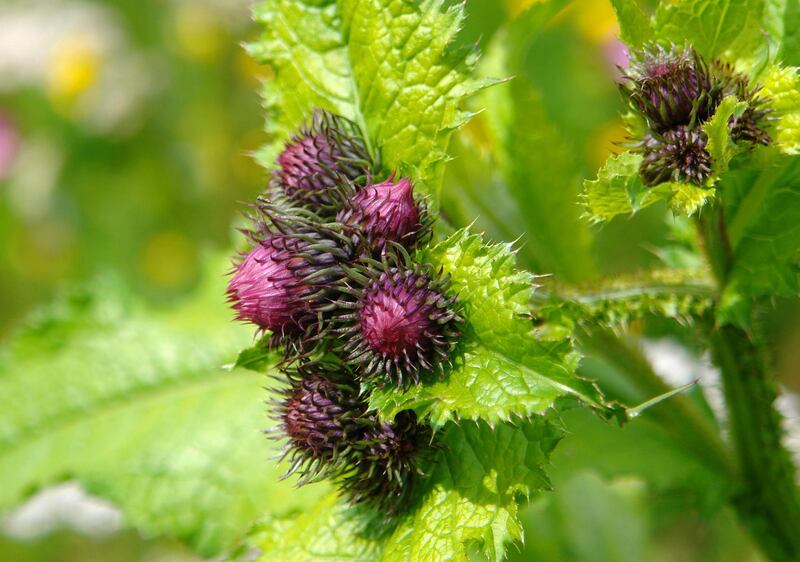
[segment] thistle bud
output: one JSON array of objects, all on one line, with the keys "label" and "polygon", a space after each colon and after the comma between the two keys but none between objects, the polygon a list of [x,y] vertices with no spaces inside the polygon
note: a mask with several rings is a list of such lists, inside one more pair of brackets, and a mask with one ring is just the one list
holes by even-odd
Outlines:
[{"label": "thistle bud", "polygon": [[338,213],[337,220],[343,224],[359,226],[363,231],[369,245],[379,255],[385,253],[389,243],[397,243],[411,250],[430,230],[424,205],[414,200],[413,193],[414,186],[409,178],[402,178],[395,183],[393,175],[382,183],[368,185],[355,194],[348,204]]},{"label": "thistle bud", "polygon": [[690,48],[680,49],[674,46],[667,50],[660,46],[651,46],[635,56],[630,69],[621,88],[632,107],[646,119],[651,130],[656,133],[662,133],[681,125],[693,126],[710,118],[723,97],[721,87],[714,79],[705,61],[695,50]]},{"label": "thistle bud", "polygon": [[345,361],[354,367],[363,378],[381,385],[390,383],[399,387],[409,383],[418,383],[422,372],[436,369],[441,371],[451,363],[451,354],[458,342],[463,321],[458,300],[453,296],[448,296],[449,284],[447,280],[431,274],[418,267],[388,267],[381,271],[364,267],[354,278],[354,284],[361,284],[351,292],[356,302],[340,304],[347,311],[336,318],[342,326],[339,330],[343,335]]},{"label": "thistle bud", "polygon": [[387,515],[393,515],[407,505],[413,491],[416,480],[422,473],[419,462],[430,457],[437,447],[433,440],[433,434],[429,427],[418,423],[416,414],[412,411],[406,410],[398,414],[392,422],[381,422],[375,421],[372,428],[366,432],[359,446],[359,453],[356,458],[355,469],[344,477],[341,482],[341,490],[353,504],[365,504]]},{"label": "thistle bud", "polygon": [[356,125],[347,119],[322,110],[315,110],[311,123],[289,141],[277,159],[278,166],[273,179],[273,190],[285,196],[293,203],[322,213],[331,208],[334,213],[340,204],[340,198],[336,192],[337,185],[343,181],[359,179],[371,168],[370,158],[364,141]]},{"label": "thistle bud", "polygon": [[749,78],[743,74],[736,71],[731,64],[715,60],[712,64],[712,69],[720,82],[725,96],[735,96],[738,100],[747,102],[747,107],[741,115],[732,117],[729,124],[731,139],[737,142],[742,141],[754,144],[768,145],[772,140],[765,128],[770,119],[771,110],[766,107],[766,100],[758,96],[759,88],[750,86]]},{"label": "thistle bud", "polygon": [[237,313],[237,319],[254,324],[261,328],[278,333],[284,333],[296,327],[295,317],[303,305],[303,295],[309,291],[297,277],[290,266],[291,255],[268,238],[265,243],[255,246],[234,269],[234,275],[228,286],[228,299],[232,307]]},{"label": "thistle bud", "polygon": [[307,365],[291,372],[288,376],[289,386],[284,392],[283,398],[277,405],[275,418],[279,423],[278,437],[285,441],[283,457],[289,460],[290,468],[287,475],[298,472],[302,475],[300,483],[310,482],[326,475],[337,474],[349,470],[349,455],[353,453],[353,448],[362,442],[366,431],[373,419],[366,416],[367,404],[360,396],[359,386],[347,372],[333,366]]},{"label": "thistle bud", "polygon": [[650,135],[643,142],[641,148],[644,158],[640,167],[640,174],[645,184],[652,186],[668,181],[681,182],[690,182],[702,186],[711,173],[712,159],[706,148],[707,139],[703,130],[694,130],[681,126],[666,132],[662,135]]},{"label": "thistle bud", "polygon": [[286,344],[286,358],[307,353],[319,340],[326,308],[339,292],[339,287],[345,276],[343,266],[355,257],[357,253],[352,239],[333,228],[307,220],[302,215],[282,216],[262,205],[259,209],[260,216],[251,217],[255,222],[254,228],[246,232],[254,243],[254,249],[233,269],[234,276],[228,287],[228,298],[239,319],[256,324],[259,328],[272,331],[274,336],[273,344]]}]

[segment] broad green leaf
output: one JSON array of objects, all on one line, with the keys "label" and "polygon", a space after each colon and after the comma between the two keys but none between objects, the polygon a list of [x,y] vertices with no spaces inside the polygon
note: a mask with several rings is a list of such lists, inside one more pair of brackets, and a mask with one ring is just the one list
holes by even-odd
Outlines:
[{"label": "broad green leaf", "polygon": [[592,222],[605,222],[619,215],[630,215],[660,201],[665,201],[675,215],[692,215],[698,212],[709,200],[713,199],[716,190],[687,183],[670,182],[651,187],[644,186],[639,175],[639,169],[642,159],[640,153],[626,152],[619,155],[610,157],[599,172],[597,180],[585,180],[584,185],[583,201],[587,211],[586,215]]},{"label": "broad green leaf", "polygon": [[706,148],[713,159],[712,174],[707,181],[709,185],[713,185],[722,173],[726,172],[730,162],[736,153],[736,147],[730,137],[729,121],[734,115],[740,116],[747,106],[747,102],[739,102],[735,96],[727,96],[718,106],[713,117],[706,122],[702,127],[708,139]]},{"label": "broad green leaf", "polygon": [[372,154],[380,153],[385,170],[415,171],[421,193],[436,194],[440,184],[447,146],[452,130],[469,118],[460,108],[461,100],[479,85],[467,81],[474,58],[473,51],[452,45],[463,19],[463,6],[447,6],[439,0],[408,2],[397,0],[270,0],[259,4],[255,10],[256,19],[265,28],[262,37],[249,48],[259,60],[272,66],[275,76],[267,83],[265,96],[273,142],[261,155],[261,162],[270,167],[283,141],[307,118],[314,107],[326,108],[354,120],[366,133]]},{"label": "broad green leaf", "polygon": [[725,55],[730,58],[739,60],[754,69],[774,56],[780,48],[783,31],[782,15],[779,7],[781,3],[774,0],[679,0],[671,2],[661,2],[656,12],[654,24],[657,39],[678,44],[690,43],[708,59]]},{"label": "broad green leaf", "polygon": [[278,482],[279,467],[267,460],[274,448],[259,430],[268,425],[263,399],[264,376],[245,370],[224,371],[219,365],[235,360],[237,350],[250,340],[249,330],[231,323],[231,313],[224,308],[223,264],[210,274],[216,280],[196,298],[175,309],[153,312],[134,304],[120,305],[115,299],[81,294],[69,304],[57,306],[54,317],[41,316],[35,326],[7,345],[0,367],[0,510],[10,509],[35,490],[64,479],[76,479],[90,491],[119,505],[129,524],[145,535],[165,535],[187,541],[202,554],[215,555],[228,547],[267,509],[286,514],[318,494],[314,487],[296,493],[289,482]]},{"label": "broad green leaf", "polygon": [[728,231],[733,251],[733,261],[728,298],[730,302],[738,301],[733,292],[741,291],[746,294],[794,296],[800,292],[800,186],[800,158],[777,155],[771,161],[766,159],[759,161],[760,168],[757,174],[747,174],[747,189],[742,199],[735,207],[730,204],[725,208],[729,226]]},{"label": "broad green leaf", "polygon": [[566,281],[575,282],[592,277],[594,270],[590,242],[589,225],[580,218],[580,209],[577,200],[581,185],[580,176],[568,147],[548,118],[541,95],[510,61],[509,53],[521,51],[530,40],[530,20],[543,20],[542,25],[554,9],[546,10],[548,3],[540,9],[545,13],[537,18],[533,11],[513,24],[507,33],[498,33],[484,61],[483,73],[494,76],[517,75],[513,80],[487,90],[482,100],[487,109],[482,116],[492,142],[495,164],[524,221],[524,243],[521,251],[532,268],[540,273],[551,273]]},{"label": "broad green leaf", "polygon": [[515,417],[547,412],[560,397],[574,397],[592,406],[604,408],[601,397],[594,386],[576,376],[574,370],[578,359],[568,338],[552,339],[537,331],[528,317],[528,308],[535,286],[535,277],[529,273],[515,269],[514,254],[509,244],[484,245],[480,237],[463,230],[425,252],[424,259],[451,277],[453,289],[464,304],[467,323],[462,338],[461,355],[456,358],[456,365],[440,380],[431,380],[402,392],[392,388],[374,389],[369,403],[387,417],[392,417],[399,411],[410,408],[429,418],[434,427],[455,419],[482,419],[494,423]]},{"label": "broad green leaf", "polygon": [[520,552],[509,552],[508,562],[562,562],[566,560],[573,562],[640,562],[647,559],[647,533],[649,525],[648,501],[646,483],[636,478],[621,479],[606,482],[594,472],[580,471],[560,483],[555,494],[543,495],[536,499],[521,513],[525,531],[525,543]]},{"label": "broad green leaf", "polygon": [[786,67],[772,66],[761,79],[762,86],[758,95],[764,98],[777,119],[773,127],[774,131],[774,141],[784,154],[795,155],[800,154],[800,75],[796,67]]},{"label": "broad green leaf", "polygon": [[787,1],[785,6],[783,23],[784,33],[783,42],[780,59],[784,64],[794,66],[800,66],[800,2]]},{"label": "broad green leaf", "polygon": [[647,16],[637,0],[611,0],[619,21],[621,38],[630,48],[637,48],[652,40],[655,34],[652,23],[651,18]]},{"label": "broad green leaf", "polygon": [[508,541],[521,539],[521,528],[518,518],[518,500],[550,486],[543,469],[553,448],[562,436],[559,425],[546,417],[536,417],[531,420],[513,425],[504,423],[492,429],[484,423],[456,425],[450,423],[444,430],[444,447],[430,467],[428,477],[420,482],[410,512],[391,525],[380,525],[381,515],[347,507],[333,495],[294,519],[268,519],[247,541],[244,550],[255,548],[261,551],[260,561],[289,560],[296,562],[330,560],[401,562],[409,560],[443,560],[468,561],[474,554],[493,561],[504,559]]}]

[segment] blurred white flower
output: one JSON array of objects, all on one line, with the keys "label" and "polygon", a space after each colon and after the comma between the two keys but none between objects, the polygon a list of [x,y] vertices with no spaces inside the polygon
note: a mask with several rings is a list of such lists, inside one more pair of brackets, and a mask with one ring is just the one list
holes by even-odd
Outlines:
[{"label": "blurred white flower", "polygon": [[67,482],[44,489],[4,518],[0,527],[5,535],[20,539],[30,539],[41,536],[58,529],[68,528],[87,535],[96,536],[108,535],[120,529],[122,524],[122,516],[118,509],[106,501],[90,496],[76,483]]},{"label": "blurred white flower", "polygon": [[56,191],[63,161],[63,154],[56,142],[45,135],[39,134],[25,139],[20,145],[19,152],[10,170],[6,196],[10,205],[17,215],[31,221],[37,220],[43,217],[50,211],[54,192]]},{"label": "blurred white flower", "polygon": [[0,7],[0,68],[0,92],[13,92],[22,88],[37,88],[44,91],[56,109],[95,133],[124,133],[131,128],[144,102],[156,85],[151,68],[142,55],[133,50],[113,10],[98,4],[73,0],[27,0],[7,2]]}]

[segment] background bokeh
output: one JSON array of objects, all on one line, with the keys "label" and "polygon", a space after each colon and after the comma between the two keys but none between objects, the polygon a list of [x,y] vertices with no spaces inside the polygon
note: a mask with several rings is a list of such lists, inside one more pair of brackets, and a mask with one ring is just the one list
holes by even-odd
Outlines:
[{"label": "background bokeh", "polygon": [[32,305],[50,298],[58,286],[113,271],[150,299],[169,299],[191,288],[197,282],[199,257],[208,247],[229,245],[231,220],[241,200],[250,199],[264,182],[264,175],[247,154],[264,141],[257,85],[266,72],[246,56],[239,43],[255,34],[246,0],[25,0],[0,3],[0,276],[0,333],[6,332]]},{"label": "background bokeh", "polygon": [[[216,249],[230,249],[233,225],[243,204],[261,190],[268,177],[249,155],[266,140],[258,91],[269,70],[254,63],[239,46],[258,32],[249,17],[249,0],[3,0],[0,4],[0,341],[33,309],[66,287],[110,275],[155,305],[175,300],[201,282],[203,256]],[[581,462],[581,446],[593,438],[623,439],[616,431],[598,436],[586,428],[584,439],[566,440],[553,459],[553,481],[560,493],[537,498],[525,513],[527,544],[511,560],[606,561],[759,560],[732,515],[725,509],[708,518],[699,504],[670,495],[654,496],[638,478],[604,479]],[[517,82],[536,91],[543,109],[539,126],[553,127],[563,142],[558,162],[574,176],[569,185],[553,187],[580,191],[581,179],[591,177],[625,135],[619,116],[621,103],[613,80],[625,58],[611,7],[606,0],[575,0],[509,61]],[[55,491],[48,503],[27,506],[2,523],[0,560],[70,562],[79,560],[128,561],[194,560],[194,556],[179,545],[120,532],[113,506],[97,506],[70,487]],[[443,211],[453,224],[476,223],[492,237],[511,241],[526,231],[526,215],[504,206],[497,178],[476,176],[469,163],[487,156],[485,146],[491,119],[483,113],[453,139],[454,159],[446,172]],[[572,281],[633,271],[664,261],[682,264],[682,222],[664,221],[665,209],[655,206],[626,221],[617,221],[588,238],[593,262],[561,273]],[[504,23],[519,16],[533,0],[470,0],[462,41],[487,46]],[[520,260],[540,272],[536,238],[523,239]],[[75,514],[100,509],[99,526],[77,524]],[[702,367],[687,358],[681,370],[689,381]],[[634,456],[641,443],[634,432],[624,435]],[[594,425],[577,412],[569,424]],[[529,182],[548,183],[546,170]],[[466,197],[459,187],[478,183]],[[564,237],[573,236],[572,225],[565,225]]]}]

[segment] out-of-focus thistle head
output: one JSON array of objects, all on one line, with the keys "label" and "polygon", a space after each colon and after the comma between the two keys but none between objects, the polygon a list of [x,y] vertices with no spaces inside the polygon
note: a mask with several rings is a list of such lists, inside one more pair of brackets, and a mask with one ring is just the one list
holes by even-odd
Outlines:
[{"label": "out-of-focus thistle head", "polygon": [[451,364],[453,351],[459,341],[464,320],[458,299],[450,293],[449,280],[433,273],[423,266],[414,265],[407,259],[398,259],[395,265],[364,260],[362,265],[349,270],[351,282],[347,292],[348,298],[336,303],[342,311],[334,318],[339,325],[336,331],[342,336],[343,360],[354,368],[364,380],[382,386],[389,384],[400,386],[419,382],[421,373],[436,370],[442,373],[445,367]]},{"label": "out-of-focus thistle head", "polygon": [[341,492],[354,504],[364,504],[390,516],[402,510],[408,503],[414,489],[415,482],[422,473],[419,462],[430,458],[437,447],[430,427],[419,423],[415,412],[407,410],[399,413],[392,422],[380,422],[376,420],[371,428],[365,433],[359,448],[359,452],[355,459],[354,469],[343,477],[340,482]]},{"label": "out-of-focus thistle head", "polygon": [[389,243],[398,243],[408,249],[412,249],[430,234],[430,222],[424,202],[415,200],[413,193],[414,186],[409,178],[401,178],[395,182],[393,173],[387,180],[376,184],[369,184],[356,193],[345,205],[337,216],[337,220],[344,224],[359,227],[373,251],[379,255],[386,253]]},{"label": "out-of-focus thistle head", "polygon": [[661,135],[656,134],[650,135],[642,141],[641,148],[644,157],[640,167],[640,174],[646,185],[653,186],[667,181],[679,182],[689,182],[702,186],[711,173],[712,159],[706,148],[707,139],[702,130],[681,126],[670,130]]},{"label": "out-of-focus thistle head", "polygon": [[284,389],[282,398],[274,404],[273,415],[278,424],[278,430],[274,435],[285,444],[281,459],[287,459],[290,464],[287,475],[298,473],[300,477],[299,484],[310,482],[330,474],[339,474],[349,471],[355,462],[353,458],[363,448],[366,434],[375,424],[374,416],[366,416],[367,405],[360,393],[359,385],[345,368],[334,364],[310,363],[286,372],[288,386]]},{"label": "out-of-focus thistle head", "polygon": [[287,143],[277,160],[278,167],[275,171],[271,185],[274,196],[286,196],[292,203],[323,213],[335,213],[340,202],[336,187],[343,181],[360,181],[371,168],[372,164],[365,142],[357,126],[349,120],[318,108],[314,113],[310,124],[305,127]]},{"label": "out-of-focus thistle head", "polygon": [[685,125],[690,127],[711,117],[722,98],[722,91],[705,61],[693,48],[679,48],[675,46],[667,49],[659,45],[650,45],[638,53],[634,53],[631,64],[620,87],[633,109],[643,116],[653,132],[662,133],[677,126]]},{"label": "out-of-focus thistle head", "polygon": [[750,85],[750,79],[745,75],[736,71],[730,63],[714,60],[711,66],[716,78],[720,83],[725,96],[734,96],[740,101],[747,101],[747,107],[741,115],[732,117],[729,124],[731,139],[737,142],[742,141],[755,144],[768,145],[772,139],[766,129],[767,124],[771,119],[771,111],[766,105],[767,100],[758,95],[759,87]]},{"label": "out-of-focus thistle head", "polygon": [[250,216],[254,227],[244,231],[252,241],[253,249],[234,267],[233,276],[228,287],[228,297],[239,318],[271,331],[276,337],[275,343],[287,343],[287,355],[307,349],[309,343],[316,341],[326,318],[326,312],[332,309],[331,301],[335,299],[346,275],[345,266],[361,252],[356,247],[358,241],[347,235],[335,223],[323,224],[311,213],[299,209],[287,214],[263,199],[256,207],[256,213]]}]

